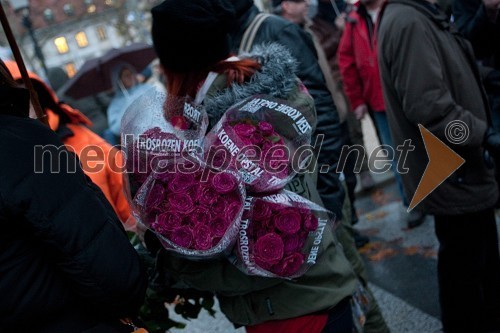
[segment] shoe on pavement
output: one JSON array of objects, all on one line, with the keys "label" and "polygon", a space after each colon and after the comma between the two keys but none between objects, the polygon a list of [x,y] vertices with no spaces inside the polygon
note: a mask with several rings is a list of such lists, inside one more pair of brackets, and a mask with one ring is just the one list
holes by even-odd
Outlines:
[{"label": "shoe on pavement", "polygon": [[415,228],[419,226],[425,221],[426,215],[425,213],[415,210],[411,210],[407,215],[406,221],[407,223],[407,227],[410,229]]},{"label": "shoe on pavement", "polygon": [[370,171],[364,171],[360,173],[360,181],[362,190],[367,191],[368,191],[374,188],[375,186],[375,182],[372,177],[370,173]]}]

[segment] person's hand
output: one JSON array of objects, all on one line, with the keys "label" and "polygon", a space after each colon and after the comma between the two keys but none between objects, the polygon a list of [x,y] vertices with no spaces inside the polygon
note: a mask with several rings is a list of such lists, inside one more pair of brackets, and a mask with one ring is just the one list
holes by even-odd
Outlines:
[{"label": "person's hand", "polygon": [[493,128],[489,127],[485,135],[484,144],[485,148],[493,155],[500,156],[500,133],[496,131]]},{"label": "person's hand", "polygon": [[369,113],[368,112],[368,108],[366,104],[362,104],[360,105],[353,110],[355,111],[353,111],[357,119],[360,120],[364,118],[365,114]]},{"label": "person's hand", "polygon": [[345,13],[341,13],[341,15],[337,16],[334,23],[337,28],[341,31],[343,31],[345,27],[346,19],[345,20],[346,15]]}]

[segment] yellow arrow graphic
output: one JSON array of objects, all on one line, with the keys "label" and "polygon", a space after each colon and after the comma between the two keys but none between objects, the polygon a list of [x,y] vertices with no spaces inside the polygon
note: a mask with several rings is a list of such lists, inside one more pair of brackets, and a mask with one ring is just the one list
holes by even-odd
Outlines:
[{"label": "yellow arrow graphic", "polygon": [[465,163],[465,160],[424,127],[418,124],[422,136],[429,161],[415,193],[408,208],[408,212],[414,208],[451,175],[462,165]]}]

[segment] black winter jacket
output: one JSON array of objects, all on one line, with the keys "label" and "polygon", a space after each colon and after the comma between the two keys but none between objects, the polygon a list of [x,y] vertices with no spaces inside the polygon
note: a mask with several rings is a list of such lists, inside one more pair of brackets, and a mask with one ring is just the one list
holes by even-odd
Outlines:
[{"label": "black winter jacket", "polygon": [[[471,43],[474,49],[475,54],[478,59],[486,60],[485,65],[500,70],[500,15],[497,16],[496,22],[491,22],[486,13],[486,8],[481,0],[455,0],[453,3],[453,13],[455,17],[455,24],[458,29]],[[492,62],[487,60],[494,60]]]},{"label": "black winter jacket", "polygon": [[[340,123],[339,117],[330,93],[326,85],[322,72],[318,63],[315,48],[311,37],[297,25],[278,16],[273,15],[263,22],[256,34],[253,45],[275,42],[287,47],[298,62],[298,70],[297,75],[307,88],[314,100],[317,114],[317,125],[314,137],[323,134],[324,138],[321,147],[314,147],[317,149],[321,148],[318,158],[319,167],[325,164],[330,166],[329,172],[318,174],[318,189],[325,207],[340,217],[345,194],[344,188],[340,186],[339,175],[335,172],[343,145],[347,143],[346,138],[348,132],[345,124]],[[246,6],[247,0],[234,0],[235,6],[239,14],[238,29],[231,35],[232,51],[237,53],[245,31],[259,12],[258,8],[252,5],[248,10]]]},{"label": "black winter jacket", "polygon": [[[54,133],[37,121],[3,112],[3,107],[0,112],[0,293],[0,332],[70,332],[83,332],[97,325],[101,329],[93,332],[115,332],[106,323],[135,314],[142,302],[147,282],[146,276],[137,254],[129,242],[123,227],[101,192],[81,171],[73,154],[69,154],[65,148],[59,149],[59,172],[50,173],[51,155],[37,153],[36,145],[46,145],[63,146]],[[68,169],[75,165],[74,172]]]}]

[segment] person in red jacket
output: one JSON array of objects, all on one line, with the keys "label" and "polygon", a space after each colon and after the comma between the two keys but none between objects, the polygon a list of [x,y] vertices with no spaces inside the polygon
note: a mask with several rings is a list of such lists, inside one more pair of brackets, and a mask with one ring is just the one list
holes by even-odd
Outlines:
[{"label": "person in red jacket", "polygon": [[[361,119],[368,113],[372,116],[382,145],[386,148],[390,159],[394,157],[395,152],[386,114],[377,57],[377,47],[376,34],[378,14],[385,0],[360,0],[355,9],[349,13],[344,32],[341,38],[338,53],[338,60],[344,86],[344,90],[352,107],[352,111],[357,119]],[[407,216],[406,221],[409,228],[416,227],[424,222],[425,214],[412,210]],[[393,167],[403,203],[407,207],[409,203],[404,193],[401,178],[396,169],[393,161]]]}]

